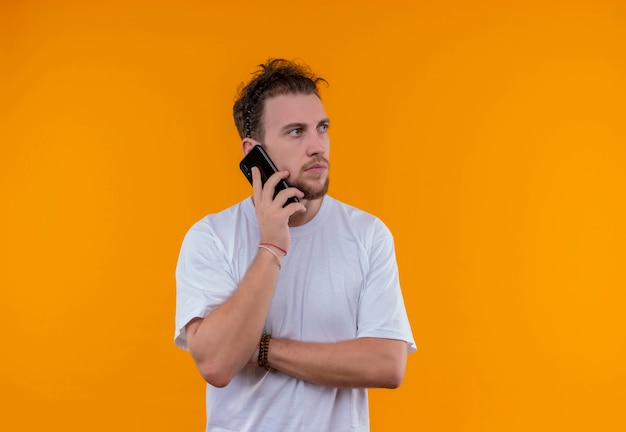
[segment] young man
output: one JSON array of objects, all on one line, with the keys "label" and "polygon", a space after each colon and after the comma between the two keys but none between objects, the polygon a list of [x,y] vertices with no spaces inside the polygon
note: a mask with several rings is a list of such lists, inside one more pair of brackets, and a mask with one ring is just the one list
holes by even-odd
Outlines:
[{"label": "young man", "polygon": [[[367,387],[397,388],[404,377],[407,354],[416,351],[399,284],[393,239],[385,225],[377,218],[326,195],[329,183],[329,122],[318,92],[318,83],[325,81],[314,76],[306,66],[274,58],[262,66],[234,104],[234,115],[244,154],[261,143],[279,169],[262,188],[259,170],[253,167],[253,196],[221,212],[203,218],[190,229],[183,242],[176,271],[177,282],[176,345],[189,350],[203,378],[207,381],[207,431],[278,431],[282,432],[369,431]],[[274,196],[274,187],[283,179],[291,186]],[[297,197],[300,201],[283,206],[289,197]]]}]

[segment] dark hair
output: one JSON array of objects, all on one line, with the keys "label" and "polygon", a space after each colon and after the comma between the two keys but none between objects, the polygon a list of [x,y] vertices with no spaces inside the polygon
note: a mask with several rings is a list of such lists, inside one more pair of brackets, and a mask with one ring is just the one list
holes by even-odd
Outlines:
[{"label": "dark hair", "polygon": [[289,94],[316,94],[319,98],[318,83],[322,82],[327,83],[323,78],[315,76],[309,67],[303,64],[283,59],[270,59],[264,64],[259,65],[260,69],[255,72],[254,76],[248,84],[240,88],[238,96],[233,107],[233,114],[238,133],[242,139],[247,137],[262,140],[264,136],[264,131],[262,122],[265,100],[274,96]]}]

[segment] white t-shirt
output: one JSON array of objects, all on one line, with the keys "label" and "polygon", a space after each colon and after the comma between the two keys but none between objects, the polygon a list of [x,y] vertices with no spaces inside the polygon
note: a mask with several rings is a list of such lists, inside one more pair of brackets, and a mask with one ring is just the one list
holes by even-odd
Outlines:
[{"label": "white t-shirt", "polygon": [[[365,337],[396,339],[407,341],[407,354],[416,350],[400,289],[392,235],[380,219],[325,195],[319,213],[308,223],[302,226],[290,228],[291,242],[288,255],[284,257],[264,330],[273,337],[312,342],[334,342]],[[352,431],[369,431],[367,389],[345,389],[326,387],[302,381],[278,372],[268,372],[257,366],[246,366],[225,388],[216,388],[207,384],[207,431],[215,432],[272,431],[289,432]],[[221,212],[204,217],[190,229],[183,242],[176,271],[177,291],[175,344],[187,350],[185,327],[193,318],[205,316],[225,301],[237,287],[258,251],[259,228],[251,199],[247,199]]]}]

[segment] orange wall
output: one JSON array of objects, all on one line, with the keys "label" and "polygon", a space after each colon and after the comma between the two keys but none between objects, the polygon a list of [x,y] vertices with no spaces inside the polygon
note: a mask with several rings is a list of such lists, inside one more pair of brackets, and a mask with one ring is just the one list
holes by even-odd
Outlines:
[{"label": "orange wall", "polygon": [[230,112],[236,88],[267,56],[301,57],[331,83],[322,95],[332,122],[332,195],[379,215],[394,232],[406,302],[420,351],[410,357],[405,383],[398,391],[371,391],[372,431],[622,431],[626,429],[626,315],[626,101],[626,7],[623,1],[333,1],[303,3],[291,1],[4,1],[0,3],[0,115],[2,230],[0,318],[4,336],[0,354],[0,431],[201,431],[204,423],[203,385],[188,355],[173,346],[174,268],[182,236],[193,222],[246,196],[251,190],[236,166],[241,155]]}]

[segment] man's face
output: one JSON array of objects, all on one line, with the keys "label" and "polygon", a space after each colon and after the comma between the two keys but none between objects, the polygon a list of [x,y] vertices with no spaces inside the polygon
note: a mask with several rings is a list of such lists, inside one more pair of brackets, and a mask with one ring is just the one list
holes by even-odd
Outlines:
[{"label": "man's face", "polygon": [[288,183],[305,193],[304,199],[312,200],[323,197],[328,190],[329,178],[329,140],[328,131],[329,121],[321,101],[317,95],[288,94],[273,97],[265,100],[264,115],[263,119],[265,134],[263,144],[269,155],[279,169],[289,171],[290,175],[287,179]]}]

